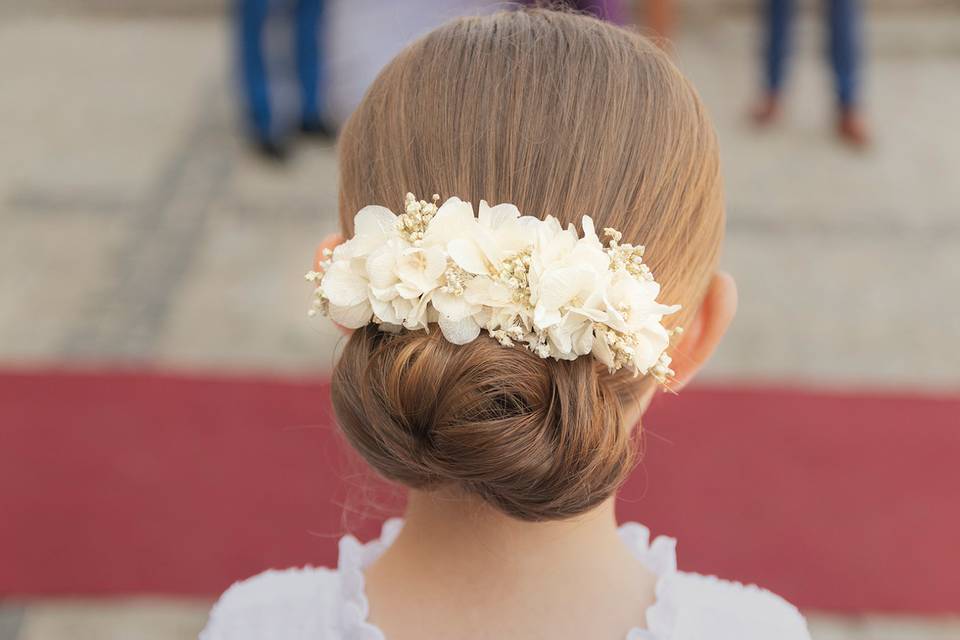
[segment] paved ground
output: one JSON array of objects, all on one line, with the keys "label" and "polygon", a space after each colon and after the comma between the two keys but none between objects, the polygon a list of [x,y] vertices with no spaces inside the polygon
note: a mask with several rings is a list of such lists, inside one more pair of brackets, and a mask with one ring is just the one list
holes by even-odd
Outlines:
[{"label": "paved ground", "polygon": [[[0,157],[0,297],[0,360],[32,362],[147,362],[180,367],[303,370],[325,369],[333,335],[304,323],[300,314],[309,296],[300,277],[314,241],[333,227],[335,165],[331,149],[315,145],[302,148],[295,162],[283,169],[263,165],[238,143],[226,88],[225,32],[217,22],[22,18],[0,25],[0,71],[5,79],[0,121],[4,152]],[[960,23],[953,13],[918,19],[891,18],[875,23],[867,98],[879,140],[866,155],[844,150],[830,137],[827,80],[817,56],[816,24],[805,24],[788,121],[767,135],[756,135],[743,120],[744,104],[753,87],[750,27],[740,20],[704,24],[679,40],[681,63],[697,81],[717,120],[724,143],[731,227],[725,262],[741,284],[742,313],[708,374],[728,379],[955,388],[960,378],[960,354],[944,346],[960,344],[960,298],[949,294],[960,282],[955,254],[960,242],[960,132],[952,117],[960,108],[960,49],[948,36]]]},{"label": "paved ground", "polygon": [[[279,169],[252,158],[238,140],[227,88],[226,30],[217,21],[98,17],[42,18],[18,14],[0,23],[0,347],[3,366],[49,364],[120,364],[244,371],[321,372],[329,366],[335,334],[304,322],[309,293],[301,278],[316,240],[333,227],[336,167],[330,147],[305,144],[290,165]],[[742,115],[753,88],[752,27],[741,19],[702,19],[678,40],[679,60],[700,88],[717,121],[724,147],[731,224],[724,264],[740,282],[742,313],[707,374],[715,379],[791,384],[957,389],[960,384],[960,266],[960,128],[955,125],[960,106],[960,13],[925,13],[921,15],[883,15],[872,21],[868,100],[878,143],[865,155],[844,149],[831,139],[828,85],[819,59],[818,24],[803,23],[787,122],[763,136],[749,129]],[[202,625],[207,603],[150,600],[78,602],[10,602],[0,607],[0,640],[52,640],[60,638],[188,638]],[[957,621],[813,617],[817,640],[960,638]]]}]

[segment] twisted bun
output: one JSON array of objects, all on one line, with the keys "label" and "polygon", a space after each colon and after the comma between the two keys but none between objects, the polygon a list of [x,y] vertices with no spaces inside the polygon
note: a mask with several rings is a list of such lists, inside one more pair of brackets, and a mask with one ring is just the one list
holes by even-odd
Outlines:
[{"label": "twisted bun", "polygon": [[633,458],[629,430],[621,424],[621,403],[589,357],[567,362],[539,358],[523,348],[505,348],[487,336],[458,347],[444,340],[438,331],[388,334],[370,325],[352,334],[333,374],[333,404],[342,430],[354,448],[384,477],[420,489],[454,485],[479,496],[508,515],[527,521],[559,519],[581,514],[610,496],[629,472]]}]

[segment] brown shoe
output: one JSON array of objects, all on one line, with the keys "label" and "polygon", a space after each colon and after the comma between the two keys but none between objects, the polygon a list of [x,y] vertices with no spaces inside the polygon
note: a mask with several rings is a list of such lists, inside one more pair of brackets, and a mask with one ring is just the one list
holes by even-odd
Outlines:
[{"label": "brown shoe", "polygon": [[852,108],[846,108],[841,110],[837,126],[837,134],[843,142],[857,148],[864,148],[868,146],[870,142],[870,137],[865,122],[858,112]]},{"label": "brown shoe", "polygon": [[768,94],[758,101],[751,111],[751,118],[756,125],[761,126],[769,125],[779,118],[781,111],[780,101],[778,96],[774,94]]}]

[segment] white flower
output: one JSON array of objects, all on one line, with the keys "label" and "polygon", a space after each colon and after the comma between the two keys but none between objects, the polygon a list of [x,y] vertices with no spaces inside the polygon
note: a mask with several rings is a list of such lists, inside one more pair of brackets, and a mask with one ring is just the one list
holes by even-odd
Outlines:
[{"label": "white flower", "polygon": [[569,311],[560,322],[552,326],[547,330],[547,334],[552,356],[558,359],[573,359],[579,356],[589,354],[593,348],[594,339],[593,322],[590,317],[574,311]]},{"label": "white flower", "polygon": [[344,326],[355,328],[375,321],[383,331],[426,330],[435,323],[449,343],[464,344],[476,339],[483,329],[505,346],[524,345],[539,356],[567,360],[590,354],[613,370],[626,367],[664,381],[672,374],[667,350],[671,335],[662,324],[662,316],[676,312],[680,306],[658,303],[659,289],[642,260],[643,248],[619,244],[620,233],[606,230],[613,239],[604,248],[589,216],[582,216],[582,237],[571,223],[565,230],[556,219],[522,216],[513,204],[491,206],[481,200],[476,218],[470,204],[453,197],[437,209],[409,195],[405,215],[399,218],[385,207],[367,206],[355,216],[355,236],[335,249],[324,271],[307,275],[317,285],[312,311],[325,313]]},{"label": "white flower", "polygon": [[590,295],[597,285],[598,275],[590,270],[576,267],[561,267],[550,270],[539,279],[536,286],[536,303],[534,309],[534,319],[535,327],[539,330],[547,329],[559,323],[563,316],[562,308],[570,306],[579,306],[582,299]]},{"label": "white flower", "polygon": [[471,205],[452,197],[440,207],[424,238],[424,243],[442,246],[456,264],[466,272],[477,275],[489,275],[505,257],[522,250],[534,241],[536,219],[529,217],[521,217],[518,209],[513,204],[501,204],[491,208],[484,200],[480,202],[479,217],[475,219]]},{"label": "white flower", "polygon": [[368,323],[372,313],[372,309],[368,299],[368,283],[364,273],[358,273],[353,261],[348,259],[343,261],[334,261],[324,274],[322,282],[319,288],[323,295],[329,303],[329,309],[332,319],[343,326],[350,328],[358,328]]},{"label": "white flower", "polygon": [[400,281],[397,271],[397,262],[400,255],[409,245],[399,238],[391,238],[385,243],[374,249],[368,256],[364,265],[371,288],[372,297],[385,301],[391,300],[399,294],[395,287]]},{"label": "white flower", "polygon": [[405,298],[415,298],[432,291],[439,286],[441,277],[446,267],[447,259],[442,250],[435,248],[429,248],[425,249],[413,247],[403,251],[396,259],[396,274],[400,281],[397,287],[398,293]]},{"label": "white flower", "polygon": [[636,278],[621,271],[614,274],[605,290],[604,304],[607,315],[606,323],[616,330],[627,333],[645,327],[650,320],[658,324],[663,316],[674,313],[680,309],[680,305],[664,305],[655,301],[660,291],[660,285],[655,282]]},{"label": "white flower", "polygon": [[495,263],[501,261],[505,255],[519,252],[533,244],[535,240],[537,227],[541,221],[531,216],[522,216],[515,205],[506,203],[490,207],[485,200],[481,200],[478,210],[478,225],[484,233],[484,245],[486,249],[488,258]]}]

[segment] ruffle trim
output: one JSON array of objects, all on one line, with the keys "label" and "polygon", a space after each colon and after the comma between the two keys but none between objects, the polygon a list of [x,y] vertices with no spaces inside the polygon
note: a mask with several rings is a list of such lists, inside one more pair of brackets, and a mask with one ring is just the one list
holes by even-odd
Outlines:
[{"label": "ruffle trim", "polygon": [[[680,600],[689,606],[693,603],[697,617],[720,620],[732,611],[745,615],[755,616],[761,612],[767,612],[767,618],[761,617],[757,623],[746,624],[739,631],[740,637],[749,640],[758,637],[776,637],[785,640],[810,640],[804,617],[797,607],[773,593],[755,584],[724,580],[714,575],[684,574],[677,573],[671,578],[658,581],[655,604],[648,611],[648,625],[653,632],[655,640],[672,640],[681,625],[684,629],[683,639],[690,635],[689,621],[681,622],[681,618],[688,613],[675,605]],[[700,593],[694,600],[691,585]],[[772,631],[765,625],[776,624],[777,631]],[[703,600],[703,594],[708,594],[709,600]],[[641,635],[639,640],[647,640]]]},{"label": "ruffle trim", "polygon": [[344,536],[339,542],[338,571],[341,594],[341,606],[339,614],[339,627],[343,640],[386,640],[381,630],[366,620],[369,614],[369,603],[365,591],[364,570],[378,558],[394,541],[402,528],[402,519],[392,518],[383,523],[380,537],[363,544],[351,535]]},{"label": "ruffle trim", "polygon": [[669,640],[673,634],[677,618],[677,609],[675,603],[668,593],[667,583],[669,578],[677,572],[676,539],[664,536],[658,536],[651,542],[649,529],[637,523],[626,523],[619,528],[619,533],[622,540],[647,569],[657,576],[654,603],[647,608],[645,616],[647,629],[632,629],[627,636],[627,640]]}]

